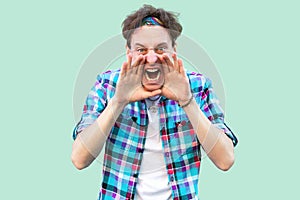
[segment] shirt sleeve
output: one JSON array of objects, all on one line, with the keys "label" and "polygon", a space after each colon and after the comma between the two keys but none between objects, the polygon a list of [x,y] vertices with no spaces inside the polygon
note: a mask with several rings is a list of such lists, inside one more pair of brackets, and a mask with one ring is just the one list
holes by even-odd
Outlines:
[{"label": "shirt sleeve", "polygon": [[89,126],[94,123],[94,122],[99,116],[106,106],[107,102],[106,98],[107,94],[105,87],[105,80],[103,76],[104,75],[98,75],[96,81],[94,85],[90,91],[86,99],[86,101],[84,105],[82,115],[80,120],[75,127],[73,131],[73,139],[75,140],[78,134],[79,133],[83,130]]},{"label": "shirt sleeve", "polygon": [[236,137],[229,127],[225,124],[224,119],[224,112],[219,103],[219,101],[216,95],[213,90],[212,84],[210,79],[206,78],[205,79],[204,86],[202,91],[201,98],[201,109],[210,121],[219,128],[223,130],[226,135],[232,140],[234,146],[236,146],[238,142],[237,138]]}]

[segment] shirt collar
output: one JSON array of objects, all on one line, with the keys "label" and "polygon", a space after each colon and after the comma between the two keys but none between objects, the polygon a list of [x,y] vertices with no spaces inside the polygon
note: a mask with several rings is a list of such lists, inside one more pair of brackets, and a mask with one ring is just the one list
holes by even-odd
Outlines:
[{"label": "shirt collar", "polygon": [[[148,120],[147,107],[146,100],[145,99],[135,102],[133,102],[129,104],[125,107],[127,113],[133,120],[134,121],[138,124],[142,126],[147,126],[148,124],[149,118]],[[165,96],[162,96],[159,101],[160,103],[165,101],[168,100]]]}]

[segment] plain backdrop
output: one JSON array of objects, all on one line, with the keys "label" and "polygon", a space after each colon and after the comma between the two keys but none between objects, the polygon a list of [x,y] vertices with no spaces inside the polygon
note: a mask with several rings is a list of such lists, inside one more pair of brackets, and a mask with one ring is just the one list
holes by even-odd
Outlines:
[{"label": "plain backdrop", "polygon": [[0,153],[1,157],[0,178],[1,187],[0,198],[4,200],[25,199],[42,199],[46,200],[61,199],[84,200],[97,198],[101,175],[101,163],[95,162],[87,169],[79,171],[73,166],[70,160],[72,141],[72,131],[76,122],[73,107],[73,95],[75,82],[83,62],[98,45],[121,32],[121,22],[126,16],[146,3],[180,13],[179,21],[183,24],[183,33],[204,48],[216,65],[222,79],[226,97],[226,120],[240,141],[235,150],[236,162],[229,172],[221,172],[207,158],[202,161],[200,177],[200,199],[205,200],[227,199],[236,200],[270,199],[274,200],[287,199],[299,199],[299,118],[299,48],[300,44],[299,11],[299,1],[285,0],[276,1],[264,0],[240,1],[236,0],[220,1],[136,1],[68,1],[30,1],[6,1],[0,3],[0,80],[1,96],[0,100],[1,122]]}]

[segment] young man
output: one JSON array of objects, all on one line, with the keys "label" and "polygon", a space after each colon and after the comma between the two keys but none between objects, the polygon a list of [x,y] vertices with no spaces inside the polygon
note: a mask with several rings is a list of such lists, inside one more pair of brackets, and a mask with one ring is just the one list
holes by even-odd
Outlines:
[{"label": "young man", "polygon": [[175,15],[162,9],[157,9],[151,6],[145,5],[137,11],[126,18],[123,23],[123,35],[127,42],[126,49],[127,61],[123,63],[120,70],[106,72],[99,75],[94,86],[88,95],[81,119],[74,130],[74,140],[72,155],[72,161],[78,169],[82,169],[90,165],[99,154],[105,143],[102,183],[98,199],[198,199],[198,179],[201,159],[200,146],[205,150],[208,156],[216,166],[222,170],[228,170],[234,162],[234,147],[237,143],[237,139],[228,127],[224,124],[223,112],[212,90],[211,82],[202,75],[194,72],[186,72],[182,60],[176,57],[176,39],[180,35],[182,28]]}]

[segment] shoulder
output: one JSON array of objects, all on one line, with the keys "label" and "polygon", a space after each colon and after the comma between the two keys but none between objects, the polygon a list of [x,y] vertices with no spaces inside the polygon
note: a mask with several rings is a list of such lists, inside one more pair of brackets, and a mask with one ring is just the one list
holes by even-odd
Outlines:
[{"label": "shoulder", "polygon": [[187,71],[186,73],[190,83],[191,89],[194,92],[200,92],[206,89],[206,88],[210,88],[212,84],[210,79],[204,75],[200,73],[192,71]]},{"label": "shoulder", "polygon": [[106,84],[115,86],[118,80],[120,72],[120,69],[116,69],[118,70],[108,70],[97,75],[97,81],[105,86]]}]

